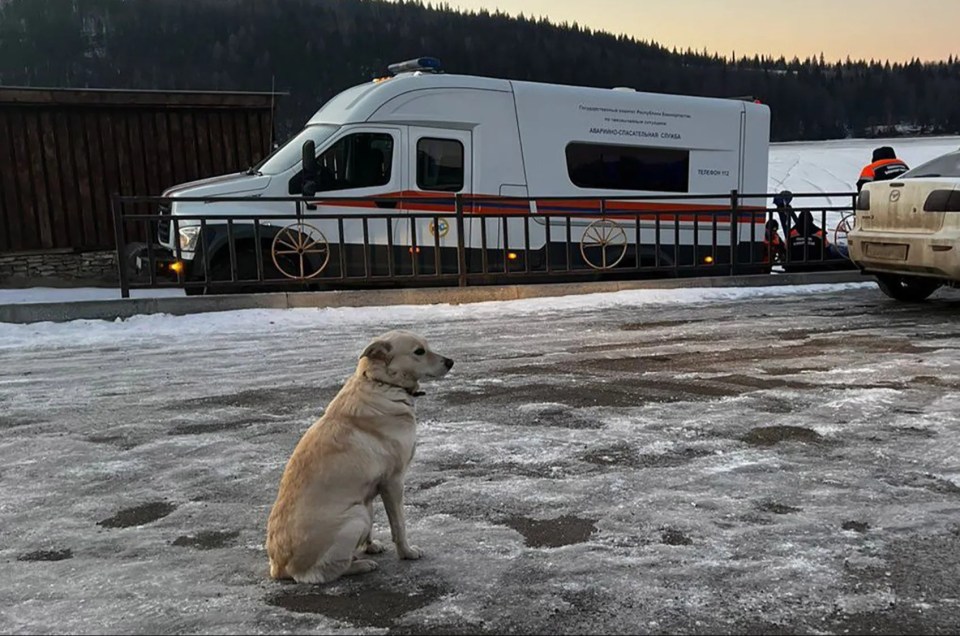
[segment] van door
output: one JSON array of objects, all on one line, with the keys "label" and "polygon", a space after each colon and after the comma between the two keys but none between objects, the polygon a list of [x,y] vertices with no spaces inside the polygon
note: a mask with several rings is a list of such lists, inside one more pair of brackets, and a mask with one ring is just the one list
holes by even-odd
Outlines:
[{"label": "van door", "polygon": [[[362,276],[371,274],[369,256],[364,249],[365,237],[368,246],[387,245],[387,221],[376,216],[402,211],[402,202],[386,200],[363,200],[377,197],[398,198],[405,179],[404,127],[368,126],[363,125],[343,128],[317,151],[316,206],[303,211],[309,215],[329,216],[333,218],[308,220],[310,238],[329,247],[329,261],[323,268],[323,276]],[[289,190],[293,195],[302,191],[302,174],[297,172],[290,180]],[[331,200],[325,201],[324,196],[358,198],[340,203]],[[323,257],[322,249],[314,256]]]},{"label": "van door", "polygon": [[454,199],[455,194],[469,195],[473,193],[472,134],[468,131],[410,126],[407,131],[409,172],[405,195],[411,198],[405,205],[405,212],[412,215],[427,213],[439,216],[421,217],[398,224],[394,237],[395,244],[405,246],[409,254],[416,254],[417,273],[429,275],[440,272],[448,274],[457,272],[457,232]]}]

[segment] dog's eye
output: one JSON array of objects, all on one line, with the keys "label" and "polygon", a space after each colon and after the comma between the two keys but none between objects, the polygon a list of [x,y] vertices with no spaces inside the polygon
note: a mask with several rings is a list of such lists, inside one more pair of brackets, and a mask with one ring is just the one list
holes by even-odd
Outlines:
[{"label": "dog's eye", "polygon": [[425,349],[421,347],[421,348],[416,349],[414,352],[415,355],[424,355],[425,353]]}]

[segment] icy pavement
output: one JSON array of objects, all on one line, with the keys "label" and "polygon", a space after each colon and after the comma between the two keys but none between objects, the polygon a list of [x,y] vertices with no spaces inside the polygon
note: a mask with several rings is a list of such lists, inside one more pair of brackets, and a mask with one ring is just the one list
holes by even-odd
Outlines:
[{"label": "icy pavement", "polygon": [[[942,291],[927,305],[897,305],[868,285],[751,290],[675,290],[446,307],[231,312],[180,317],[148,316],[127,321],[0,326],[0,561],[0,633],[734,633],[954,633],[960,623],[960,322],[960,292]],[[299,437],[336,391],[369,337],[394,326],[425,333],[437,351],[458,359],[452,374],[419,399],[419,445],[408,481],[406,504],[410,538],[427,553],[419,562],[399,562],[391,546],[374,573],[314,587],[268,581],[264,528],[284,463]],[[379,503],[377,537],[390,539]]]}]

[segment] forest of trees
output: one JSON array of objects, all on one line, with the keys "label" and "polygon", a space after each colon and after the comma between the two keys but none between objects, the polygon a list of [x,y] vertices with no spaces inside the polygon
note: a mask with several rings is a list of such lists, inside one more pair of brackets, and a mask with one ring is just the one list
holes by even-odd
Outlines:
[{"label": "forest of trees", "polygon": [[289,94],[278,101],[277,132],[281,139],[298,129],[325,100],[345,88],[384,74],[387,64],[425,54],[441,58],[447,72],[603,87],[628,86],[641,90],[709,96],[754,96],[770,106],[774,141],[891,135],[906,131],[912,134],[954,134],[960,132],[960,60],[951,59],[937,63],[868,61],[827,62],[821,57],[802,60],[723,56],[704,52],[670,50],[656,44],[598,32],[578,26],[485,12],[462,14],[443,5],[375,0],[0,0],[0,85],[25,86],[269,91],[273,87]]}]

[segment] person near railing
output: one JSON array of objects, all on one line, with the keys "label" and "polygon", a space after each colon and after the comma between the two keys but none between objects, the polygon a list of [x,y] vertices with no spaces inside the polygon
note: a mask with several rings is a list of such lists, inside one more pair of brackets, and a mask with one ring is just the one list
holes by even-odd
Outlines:
[{"label": "person near railing", "polygon": [[789,262],[798,263],[821,260],[821,253],[824,260],[845,258],[844,248],[832,244],[828,239],[825,232],[815,222],[812,213],[808,210],[795,211],[791,205],[793,194],[786,190],[777,194],[774,198],[774,204],[784,224],[790,228],[784,252],[789,253]]},{"label": "person near railing", "polygon": [[875,181],[891,180],[901,175],[909,169],[906,163],[897,157],[893,148],[888,145],[874,149],[871,162],[862,169],[856,185],[859,194],[864,184]]}]

